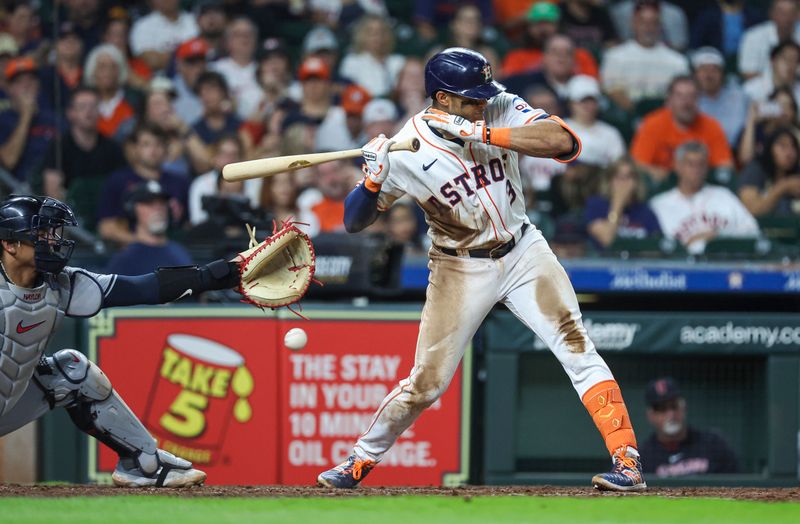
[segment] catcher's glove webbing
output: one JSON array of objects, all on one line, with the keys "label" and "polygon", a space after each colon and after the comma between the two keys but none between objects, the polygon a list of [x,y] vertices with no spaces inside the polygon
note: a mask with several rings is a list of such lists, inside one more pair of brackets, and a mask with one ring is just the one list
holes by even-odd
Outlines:
[{"label": "catcher's glove webbing", "polygon": [[245,297],[242,301],[262,308],[267,307],[273,309],[293,304],[303,297],[312,281],[315,270],[315,255],[313,246],[309,237],[295,226],[295,222],[288,221],[283,223],[279,231],[276,225],[272,236],[259,243],[255,236],[255,228],[247,227],[250,238],[249,249],[239,254],[237,260],[240,265],[241,281],[238,291]]}]

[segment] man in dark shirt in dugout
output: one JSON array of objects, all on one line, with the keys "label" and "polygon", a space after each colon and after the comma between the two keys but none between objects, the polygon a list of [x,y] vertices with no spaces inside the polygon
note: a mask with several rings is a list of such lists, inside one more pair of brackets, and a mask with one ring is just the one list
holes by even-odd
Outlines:
[{"label": "man in dark shirt in dugout", "polygon": [[671,477],[691,475],[736,473],[738,469],[736,454],[722,436],[710,431],[699,430],[688,425],[686,402],[675,379],[664,377],[653,381],[648,384],[645,395],[647,406],[647,418],[654,431],[639,448],[645,473],[654,474],[658,477]]}]

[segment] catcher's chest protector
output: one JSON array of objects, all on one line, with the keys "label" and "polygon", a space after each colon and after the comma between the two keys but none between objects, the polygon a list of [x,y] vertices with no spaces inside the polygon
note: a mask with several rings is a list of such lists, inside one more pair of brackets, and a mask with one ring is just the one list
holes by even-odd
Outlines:
[{"label": "catcher's chest protector", "polygon": [[0,334],[2,346],[0,348],[0,417],[10,411],[24,392],[44,351],[50,336],[63,318],[69,297],[62,287],[54,289],[46,283],[36,288],[30,289],[17,287],[0,275],[0,306],[2,310],[0,317]]}]

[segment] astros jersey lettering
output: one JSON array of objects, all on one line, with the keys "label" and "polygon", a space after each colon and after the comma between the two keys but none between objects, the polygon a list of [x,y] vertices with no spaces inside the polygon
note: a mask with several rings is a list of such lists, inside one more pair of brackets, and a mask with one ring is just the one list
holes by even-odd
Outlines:
[{"label": "astros jersey lettering", "polygon": [[[434,245],[454,249],[471,249],[488,247],[507,242],[519,234],[520,229],[527,219],[518,164],[518,154],[513,151],[481,143],[446,140],[435,132],[421,118],[425,110],[411,118],[393,140],[399,141],[414,137],[419,138],[421,146],[417,153],[405,152],[392,153],[390,175],[382,187],[379,199],[379,210],[386,210],[398,198],[408,193],[424,210],[429,227],[429,233]],[[533,109],[520,97],[507,93],[502,93],[489,101],[484,113],[488,127],[516,127],[545,120],[549,115],[540,109]]]}]

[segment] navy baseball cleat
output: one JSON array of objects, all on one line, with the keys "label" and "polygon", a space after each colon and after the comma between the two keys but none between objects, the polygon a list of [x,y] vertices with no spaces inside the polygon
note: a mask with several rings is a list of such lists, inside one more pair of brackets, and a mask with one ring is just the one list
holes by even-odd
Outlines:
[{"label": "navy baseball cleat", "polygon": [[377,462],[370,460],[359,460],[354,453],[341,464],[331,469],[320,474],[317,479],[317,484],[324,487],[349,489],[357,487],[360,482],[375,466]]},{"label": "navy baseball cleat", "polygon": [[647,486],[643,479],[641,469],[642,469],[638,452],[631,446],[626,448],[621,448],[615,452],[612,458],[613,466],[611,472],[595,475],[592,480],[592,483],[596,489],[610,491],[626,492],[629,491],[641,491],[645,490]]}]

